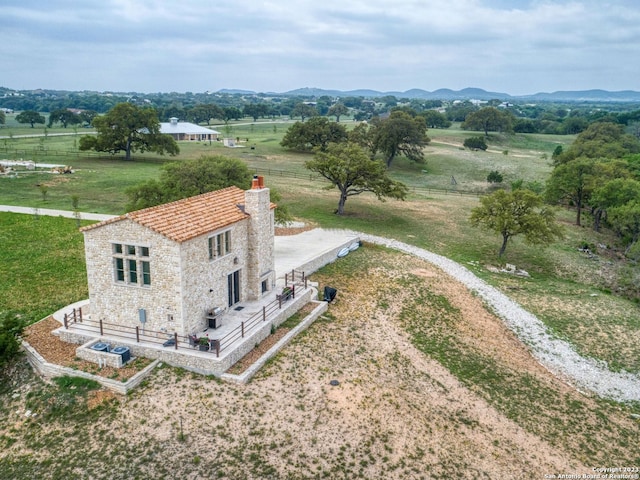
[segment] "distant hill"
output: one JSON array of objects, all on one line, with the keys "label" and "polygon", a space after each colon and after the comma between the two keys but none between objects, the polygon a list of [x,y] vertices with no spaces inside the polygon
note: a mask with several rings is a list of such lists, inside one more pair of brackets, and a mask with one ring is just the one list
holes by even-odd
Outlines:
[{"label": "distant hill", "polygon": [[613,92],[604,90],[594,89],[595,90],[577,91],[559,91],[551,93],[540,93],[522,98],[529,98],[548,101],[559,101],[559,100],[580,102],[589,101],[620,102],[635,102],[640,101],[640,92],[633,91],[629,90]]},{"label": "distant hill", "polygon": [[[515,102],[586,103],[640,103],[640,92],[631,90],[617,91],[610,91],[599,89],[572,91],[541,92],[527,95],[513,95],[503,92],[487,91],[481,88],[470,87],[459,90],[443,88],[432,91],[415,88],[404,91],[378,91],[370,89],[358,89],[346,91],[313,87],[306,87],[284,92],[258,92],[250,90],[225,88],[214,92],[210,91],[188,95],[201,101],[209,101],[208,96],[212,94],[223,95],[264,96],[281,97],[285,96],[296,97],[305,97],[309,100],[324,96],[334,97],[360,97],[373,99],[388,96],[393,96],[399,99],[407,98],[412,99],[453,101],[458,100],[479,100],[483,101],[494,100]],[[98,101],[91,103],[91,97],[122,97],[122,101],[130,101],[134,99],[141,102],[164,94],[153,93],[102,91],[73,91],[38,89],[34,90],[15,90],[0,86],[0,99],[2,99],[2,107],[9,107],[17,110],[31,108],[30,97],[37,97],[38,101],[64,99],[70,106],[78,107],[77,97],[83,97],[84,107],[102,112],[108,105],[103,105]],[[183,94],[174,92],[168,95],[179,97]]]},{"label": "distant hill", "polygon": [[[640,102],[640,92],[628,90],[615,92],[597,89],[581,91],[558,91],[550,93],[540,92],[535,94],[514,96],[507,93],[487,91],[480,88],[466,88],[457,91],[444,88],[436,90],[432,92],[416,88],[405,91],[388,91],[384,92],[367,89],[349,90],[351,91],[331,90],[312,87],[305,87],[285,92],[267,92],[272,95],[318,97],[322,96],[339,97],[355,96],[360,97],[377,98],[392,95],[398,98],[441,100],[489,100],[493,99],[506,100],[520,100],[557,102],[561,101],[572,102]],[[223,93],[257,94],[257,92],[242,90],[230,90],[226,89],[218,92]]]},{"label": "distant hill", "polygon": [[251,91],[247,90],[237,89],[220,89],[215,93],[219,93],[232,95],[236,94],[247,95],[256,94],[256,92]]}]

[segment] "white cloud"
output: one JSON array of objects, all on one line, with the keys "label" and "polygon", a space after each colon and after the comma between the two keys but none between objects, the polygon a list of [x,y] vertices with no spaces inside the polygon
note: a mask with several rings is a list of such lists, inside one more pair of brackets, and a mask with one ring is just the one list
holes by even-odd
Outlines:
[{"label": "white cloud", "polygon": [[183,2],[160,0],[121,0],[76,2],[71,0],[4,0],[0,7],[6,41],[0,44],[0,58],[4,59],[3,86],[14,88],[38,88],[158,91],[201,91],[226,87],[276,91],[308,86],[345,89],[368,88],[387,90],[454,88],[474,86],[517,94],[546,90],[599,88],[612,89],[633,89],[640,69],[633,61],[640,52],[640,13],[634,1],[440,0],[353,1],[335,0],[209,2],[202,0]]}]

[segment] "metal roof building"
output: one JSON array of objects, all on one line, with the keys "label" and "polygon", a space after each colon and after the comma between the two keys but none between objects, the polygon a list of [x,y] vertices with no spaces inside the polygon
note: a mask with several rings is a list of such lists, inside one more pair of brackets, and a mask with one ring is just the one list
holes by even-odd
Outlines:
[{"label": "metal roof building", "polygon": [[160,122],[160,129],[161,133],[171,135],[176,141],[185,140],[194,140],[198,141],[217,140],[220,132],[188,122],[179,122],[177,117],[172,117],[169,122]]}]

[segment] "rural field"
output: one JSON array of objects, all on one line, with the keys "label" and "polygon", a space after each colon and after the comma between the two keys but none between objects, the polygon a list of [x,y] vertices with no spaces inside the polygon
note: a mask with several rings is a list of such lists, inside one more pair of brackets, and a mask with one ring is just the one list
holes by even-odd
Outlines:
[{"label": "rural field", "polygon": [[[248,385],[233,385],[166,366],[157,369],[141,388],[126,397],[118,397],[81,382],[44,383],[21,361],[0,388],[0,478],[284,478],[542,478],[546,475],[593,474],[595,468],[640,466],[640,406],[602,399],[578,390],[537,363],[530,352],[472,292],[429,263],[383,247],[369,244],[314,274],[311,280],[338,288],[338,298],[326,314],[275,357]],[[379,202],[366,194],[348,199],[344,216],[333,215],[339,196],[303,166],[311,156],[283,150],[278,144],[289,124],[264,122],[215,127],[226,135],[239,138],[242,148],[228,149],[217,143],[182,142],[178,158],[136,155],[132,162],[77,151],[77,135],[54,136],[65,129],[49,129],[46,137],[21,138],[35,132],[9,123],[11,137],[0,140],[0,157],[73,166],[73,175],[55,175],[43,170],[0,178],[0,204],[71,210],[74,195],[80,211],[115,214],[124,213],[127,187],[158,176],[162,164],[216,153],[242,159],[279,193],[295,219],[312,227],[345,228],[399,240],[456,260],[539,317],[552,335],[570,342],[581,355],[605,362],[611,370],[640,373],[640,313],[636,299],[640,279],[636,267],[625,260],[614,236],[573,225],[574,211],[558,211],[565,237],[544,249],[514,239],[502,260],[497,257],[501,239],[472,227],[467,218],[487,188],[486,175],[495,169],[503,174],[506,184],[519,179],[544,182],[551,171],[550,158],[556,145],[569,146],[574,136],[531,135],[492,136],[487,153],[465,150],[460,146],[469,133],[456,128],[431,131],[423,166],[397,158],[390,174],[410,187],[408,200]],[[75,219],[1,213],[0,311],[18,311],[31,324],[63,306],[87,297],[82,238]],[[529,277],[517,277],[497,271],[506,261],[529,273]],[[578,251],[583,244],[600,245],[595,256]]]}]

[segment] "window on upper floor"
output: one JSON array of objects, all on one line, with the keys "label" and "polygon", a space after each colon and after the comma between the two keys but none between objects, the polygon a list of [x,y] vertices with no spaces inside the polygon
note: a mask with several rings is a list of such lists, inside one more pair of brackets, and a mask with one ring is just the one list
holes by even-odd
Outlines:
[{"label": "window on upper floor", "polygon": [[149,254],[149,247],[128,244],[112,243],[112,252],[114,272],[114,280],[118,283],[130,285],[147,286],[151,286],[151,278]]},{"label": "window on upper floor", "polygon": [[208,243],[209,259],[213,260],[221,257],[231,252],[231,230],[226,231],[208,238]]}]

